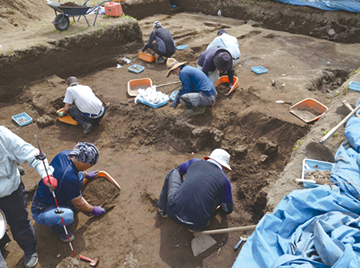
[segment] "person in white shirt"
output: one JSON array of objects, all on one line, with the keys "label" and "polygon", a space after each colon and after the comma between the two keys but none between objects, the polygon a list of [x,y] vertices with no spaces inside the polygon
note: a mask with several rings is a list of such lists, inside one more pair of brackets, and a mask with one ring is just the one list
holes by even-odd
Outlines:
[{"label": "person in white shirt", "polygon": [[64,102],[65,104],[63,112],[58,113],[59,118],[68,114],[76,121],[84,127],[83,133],[86,134],[90,133],[92,125],[96,125],[100,123],[104,115],[105,115],[106,107],[99,98],[96,97],[92,90],[89,86],[81,85],[76,77],[72,76],[67,79],[68,87],[65,94]]},{"label": "person in white shirt", "polygon": [[55,189],[57,185],[57,181],[52,175],[53,169],[49,167],[47,159],[41,160],[36,156],[40,155],[40,151],[19,137],[4,126],[0,126],[0,209],[5,215],[13,237],[25,254],[24,263],[26,268],[31,268],[35,267],[38,261],[37,245],[37,241],[35,233],[28,216],[28,211],[26,206],[28,199],[28,195],[23,182],[20,176],[21,174],[18,165],[28,163],[29,167],[35,169],[41,177],[45,185],[49,187],[50,191]]},{"label": "person in white shirt", "polygon": [[237,38],[228,34],[225,29],[220,29],[217,34],[218,36],[208,45],[207,50],[214,47],[219,48],[225,49],[230,52],[233,62],[233,66],[235,66],[238,62],[239,64],[241,53],[240,54],[239,44]]}]

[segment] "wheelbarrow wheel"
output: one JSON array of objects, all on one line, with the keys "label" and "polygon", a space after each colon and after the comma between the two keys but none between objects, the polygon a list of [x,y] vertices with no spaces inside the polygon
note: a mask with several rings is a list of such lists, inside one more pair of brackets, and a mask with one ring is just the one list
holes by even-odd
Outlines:
[{"label": "wheelbarrow wheel", "polygon": [[55,28],[60,31],[64,31],[68,29],[70,25],[70,21],[68,17],[68,16],[62,14],[58,14],[55,19],[53,23],[54,23]]}]

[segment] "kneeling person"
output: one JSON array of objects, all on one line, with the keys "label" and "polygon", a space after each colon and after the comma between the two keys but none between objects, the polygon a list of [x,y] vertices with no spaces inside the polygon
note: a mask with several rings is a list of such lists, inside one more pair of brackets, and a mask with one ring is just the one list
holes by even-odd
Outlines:
[{"label": "kneeling person", "polygon": [[168,72],[166,76],[167,77],[172,74],[180,79],[182,86],[181,90],[180,88],[176,99],[169,105],[175,109],[181,102],[188,110],[184,112],[188,116],[203,114],[206,106],[211,106],[215,102],[217,94],[216,90],[213,84],[207,76],[200,70],[194,67],[188,65],[184,62],[180,63],[173,58],[168,58],[167,63]]},{"label": "kneeling person", "polygon": [[[84,178],[94,178],[98,173],[93,171],[87,172],[85,171],[97,163],[99,156],[99,152],[95,145],[88,143],[79,143],[71,150],[63,151],[56,155],[50,164],[54,171],[53,175],[58,181],[58,185],[54,192],[60,208],[65,225],[68,228],[74,222],[73,212],[78,210],[91,213],[96,216],[102,215],[105,211],[102,207],[90,205],[82,196],[80,188],[83,184]],[[52,231],[56,232],[62,242],[68,242],[60,216],[56,213],[57,207],[53,196],[48,187],[41,180],[34,195],[31,210],[33,218],[37,223],[52,227]],[[70,241],[74,240],[74,235],[68,230]]]},{"label": "kneeling person", "polygon": [[[211,215],[214,213],[219,205],[225,213],[230,214],[233,210],[233,203],[230,183],[222,169],[224,168],[231,170],[229,164],[230,156],[224,149],[215,149],[210,156],[204,158],[206,161],[195,158],[181,164],[176,168],[170,171],[167,175],[157,204],[160,214],[164,217],[168,216],[175,222],[190,230],[200,230],[205,228],[209,223]],[[183,182],[183,177],[186,173],[186,178]]]},{"label": "kneeling person", "polygon": [[89,86],[81,85],[76,77],[72,76],[67,79],[68,87],[65,94],[64,103],[64,111],[58,114],[59,117],[64,116],[68,114],[76,121],[84,127],[83,133],[86,134],[90,133],[92,125],[96,125],[100,123],[104,115],[105,115],[106,107],[101,100],[96,97],[92,90]]}]

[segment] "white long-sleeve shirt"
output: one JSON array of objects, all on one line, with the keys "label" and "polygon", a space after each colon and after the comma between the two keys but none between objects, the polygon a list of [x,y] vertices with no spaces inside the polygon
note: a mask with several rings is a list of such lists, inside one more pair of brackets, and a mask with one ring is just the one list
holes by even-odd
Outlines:
[{"label": "white long-sleeve shirt", "polygon": [[[29,167],[34,168],[40,175],[42,179],[47,175],[42,161],[36,159],[35,157],[40,151],[34,147],[30,144],[26,142],[7,128],[4,126],[0,126],[0,198],[7,196],[13,193],[18,187],[21,181],[19,172],[16,165],[21,164],[28,163]],[[44,161],[49,174],[52,175],[52,171],[49,167],[48,162],[46,159]]]},{"label": "white long-sleeve shirt", "polygon": [[224,33],[223,34],[217,37],[208,45],[207,50],[213,47],[225,49],[229,51],[234,61],[238,60],[239,59],[241,55],[237,38],[228,34]]}]

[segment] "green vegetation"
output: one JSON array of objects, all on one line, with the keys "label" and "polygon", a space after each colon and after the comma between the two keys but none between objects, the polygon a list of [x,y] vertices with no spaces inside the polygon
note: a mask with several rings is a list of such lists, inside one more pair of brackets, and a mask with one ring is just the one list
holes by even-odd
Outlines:
[{"label": "green vegetation", "polygon": [[297,141],[294,147],[293,146],[293,151],[294,151],[299,148],[299,147],[305,140],[305,138],[302,138],[298,140]]}]

